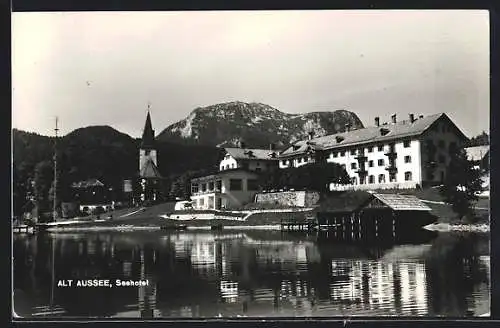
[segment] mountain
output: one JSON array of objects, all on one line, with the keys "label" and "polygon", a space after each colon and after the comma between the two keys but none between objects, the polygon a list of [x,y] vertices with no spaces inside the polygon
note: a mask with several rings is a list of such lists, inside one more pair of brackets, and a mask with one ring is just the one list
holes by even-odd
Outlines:
[{"label": "mountain", "polygon": [[339,110],[328,112],[313,112],[302,114],[292,114],[284,113],[268,105],[259,103],[229,102],[195,109],[184,119],[169,126],[158,135],[157,139],[161,141],[169,141],[187,144],[224,145],[235,145],[241,137],[247,145],[255,147],[266,147],[271,143],[278,145],[284,145],[297,140],[307,138],[309,132],[313,131],[315,136],[321,136],[327,134],[331,134],[342,131],[346,124],[350,124],[353,129],[362,128],[363,124],[356,114],[345,110]]}]

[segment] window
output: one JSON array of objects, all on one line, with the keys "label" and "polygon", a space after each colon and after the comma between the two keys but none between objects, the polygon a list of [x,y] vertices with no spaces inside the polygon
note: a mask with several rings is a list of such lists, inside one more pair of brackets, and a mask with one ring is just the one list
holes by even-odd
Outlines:
[{"label": "window", "polygon": [[412,181],[412,172],[408,171],[409,172],[405,172],[405,181]]},{"label": "window", "polygon": [[206,191],[207,187],[206,183],[202,183],[201,186],[201,191],[204,192]]},{"label": "window", "polygon": [[262,170],[262,168],[258,167],[256,169],[255,167],[255,172],[261,172]]},{"label": "window", "polygon": [[232,191],[237,191],[242,190],[242,179],[230,179],[230,188],[228,188]]},{"label": "window", "polygon": [[379,144],[378,149],[379,152],[384,150],[384,145],[380,145]]},{"label": "window", "polygon": [[385,175],[383,174],[379,174],[378,178],[378,182],[381,183],[385,183]]},{"label": "window", "polygon": [[225,170],[224,169],[224,165],[221,165],[220,168],[221,171]]},{"label": "window", "polygon": [[336,158],[337,156],[338,158],[338,152],[333,152],[332,155],[332,157]]},{"label": "window", "polygon": [[371,184],[375,183],[375,176],[374,175],[370,175],[369,178],[369,182],[367,183]]},{"label": "window", "polygon": [[379,159],[378,162],[378,166],[384,166],[384,159]]},{"label": "window", "polygon": [[257,161],[256,166],[260,166],[260,162],[258,162]]},{"label": "window", "polygon": [[282,160],[282,165],[286,166],[288,163],[287,162],[289,161],[285,160]]},{"label": "window", "polygon": [[404,162],[407,163],[411,163],[411,156],[405,156],[404,158]]},{"label": "window", "polygon": [[374,166],[374,162],[375,161],[371,160],[368,162],[369,166],[369,167],[373,167]]},{"label": "window", "polygon": [[351,156],[352,155],[355,155],[356,154],[356,150],[354,149],[350,151]]},{"label": "window", "polygon": [[199,206],[204,206],[204,198],[200,198],[199,201]]},{"label": "window", "polygon": [[352,177],[351,180],[351,184],[355,184],[353,185],[357,184],[357,178],[356,177]]},{"label": "window", "polygon": [[373,151],[373,147],[368,147],[367,149],[368,153],[374,152]]},{"label": "window", "polygon": [[303,162],[307,162],[308,160],[307,156],[306,158],[305,156],[303,159]]},{"label": "window", "polygon": [[444,156],[443,155],[439,155],[438,158],[439,163],[445,163],[446,161]]},{"label": "window", "polygon": [[220,191],[222,188],[222,182],[221,180],[217,180],[216,183],[216,185],[215,186],[217,191]]},{"label": "window", "polygon": [[341,151],[340,154],[341,157],[345,156],[345,151]]},{"label": "window", "polygon": [[208,199],[208,208],[214,208],[215,203],[215,199],[214,196],[209,196]]},{"label": "window", "polygon": [[445,141],[443,140],[439,140],[438,143],[438,147],[443,149],[444,147],[445,149]]},{"label": "window", "polygon": [[208,189],[209,191],[213,191],[214,189],[214,182],[209,182],[208,185]]},{"label": "window", "polygon": [[145,150],[145,154],[147,157],[150,153],[150,150],[148,149]]},{"label": "window", "polygon": [[389,181],[392,182],[397,182],[396,175],[395,173],[390,173],[389,177]]},{"label": "window", "polygon": [[247,182],[247,190],[250,191],[257,191],[258,189],[258,180],[256,179],[248,179]]},{"label": "window", "polygon": [[226,170],[229,169],[229,165],[226,165]]},{"label": "window", "polygon": [[411,142],[410,140],[406,140],[403,142],[404,148],[409,148],[411,143]]},{"label": "window", "polygon": [[194,193],[198,193],[199,191],[199,187],[198,183],[193,183],[191,186],[191,191],[194,195]]},{"label": "window", "polygon": [[357,166],[356,163],[351,163],[351,169],[356,169]]}]

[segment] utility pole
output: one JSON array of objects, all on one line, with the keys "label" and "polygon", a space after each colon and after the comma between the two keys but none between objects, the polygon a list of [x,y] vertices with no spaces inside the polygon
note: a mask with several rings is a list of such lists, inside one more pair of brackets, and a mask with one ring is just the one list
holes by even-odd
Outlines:
[{"label": "utility pole", "polygon": [[53,221],[57,221],[57,146],[58,130],[59,132],[58,125],[58,117],[56,117],[55,126],[55,131],[54,152],[54,185],[53,190],[54,194],[53,203]]}]

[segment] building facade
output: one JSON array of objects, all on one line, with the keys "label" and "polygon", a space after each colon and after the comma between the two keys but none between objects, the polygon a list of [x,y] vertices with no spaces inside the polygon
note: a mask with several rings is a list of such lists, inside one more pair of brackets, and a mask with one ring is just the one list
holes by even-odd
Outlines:
[{"label": "building facade", "polygon": [[395,114],[391,118],[391,122],[380,124],[379,117],[375,118],[375,126],[350,131],[348,127],[344,132],[296,142],[282,152],[279,156],[279,168],[297,167],[319,161],[324,161],[341,165],[351,178],[351,185],[331,185],[331,189],[404,189],[415,188],[419,186],[439,184],[444,180],[451,156],[452,151],[463,144],[468,139],[449,118],[446,114],[440,114],[416,117],[411,113],[408,120],[397,121]]},{"label": "building facade", "polygon": [[235,169],[239,168],[256,172],[270,171],[276,169],[278,166],[278,154],[271,145],[269,150],[263,149],[254,149],[239,147],[241,148],[225,148],[225,154],[219,165],[220,171]]},{"label": "building facade", "polygon": [[246,204],[252,201],[258,191],[258,176],[256,173],[237,168],[237,169],[226,170],[222,171],[217,174],[191,179],[191,198],[193,205],[193,209],[202,210],[214,209],[214,210],[235,208]]}]

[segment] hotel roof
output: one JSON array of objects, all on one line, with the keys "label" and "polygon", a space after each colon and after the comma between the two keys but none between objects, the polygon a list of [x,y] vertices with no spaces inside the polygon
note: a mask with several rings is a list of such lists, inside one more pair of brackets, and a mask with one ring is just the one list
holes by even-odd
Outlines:
[{"label": "hotel roof", "polygon": [[[239,148],[225,148],[225,151],[231,156],[236,159],[245,159],[268,160],[277,160],[278,152],[273,150],[265,149],[261,149]],[[276,154],[273,158],[272,154]]]},{"label": "hotel roof", "polygon": [[413,123],[407,120],[397,122],[390,124],[385,124],[378,126],[372,126],[360,129],[320,137],[309,140],[302,140],[295,143],[283,151],[279,157],[285,157],[303,153],[310,150],[318,150],[338,148],[355,145],[380,142],[409,137],[419,136],[429,129],[434,123],[440,119],[446,119],[454,126],[458,134],[463,138],[468,139],[453,123],[446,114],[440,113],[416,119]]}]

